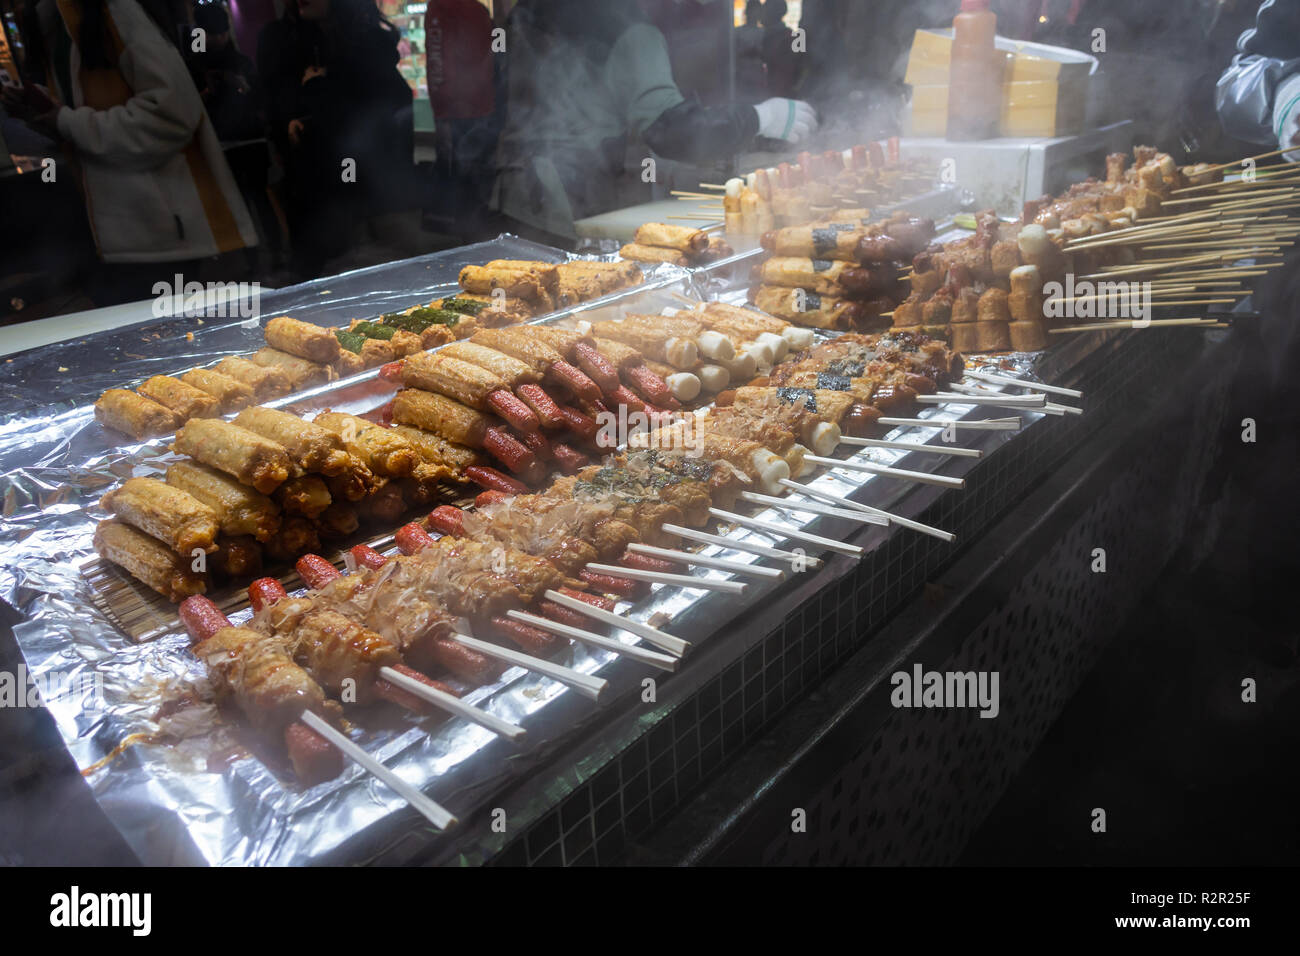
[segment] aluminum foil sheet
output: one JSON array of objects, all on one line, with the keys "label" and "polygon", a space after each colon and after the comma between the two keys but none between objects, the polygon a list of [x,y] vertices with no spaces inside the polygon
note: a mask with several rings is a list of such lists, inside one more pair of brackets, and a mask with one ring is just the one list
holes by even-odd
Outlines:
[{"label": "aluminum foil sheet", "polygon": [[[261,331],[238,323],[200,327],[164,320],[18,355],[0,368],[0,489],[0,597],[22,616],[13,630],[42,700],[101,807],[145,864],[274,865],[357,862],[383,857],[403,840],[439,841],[454,850],[455,830],[439,835],[394,793],[353,766],[338,778],[306,791],[293,788],[277,764],[214,711],[202,665],[187,651],[187,638],[176,630],[141,644],[132,642],[95,601],[80,566],[92,557],[91,539],[101,492],[124,477],[166,467],[165,441],[109,448],[88,407],[102,389],[260,347]],[[465,699],[527,729],[529,738],[519,747],[463,720],[364,713],[351,733],[369,752],[456,814],[465,818],[550,756],[575,729],[604,723],[606,710],[556,682],[512,667],[495,684],[474,689]],[[563,258],[563,253],[506,236],[488,243],[323,280],[263,296],[263,316],[289,313],[331,324],[409,306],[447,288],[463,264],[495,258]],[[777,588],[809,587],[816,578],[775,583],[751,579],[745,596],[656,585],[647,598],[619,610],[697,644],[708,641],[727,621]],[[719,289],[718,277],[667,268],[650,275],[645,285],[543,320],[566,321],[582,313],[653,312],[683,305],[682,296],[706,294],[740,304],[743,289]],[[605,704],[630,699],[652,669],[611,653],[575,644],[559,662],[610,681]],[[812,484],[889,511],[917,486],[838,468]],[[295,409],[332,407],[363,411],[380,403],[370,373],[292,397]],[[856,458],[958,476],[973,467],[972,461],[873,448]],[[757,515],[771,523],[845,539],[862,531],[854,522],[768,510]],[[959,405],[922,410],[917,417],[1002,417],[1010,412]],[[1015,432],[962,432],[961,444],[993,450]],[[789,544],[752,530],[730,533],[778,548]],[[937,439],[937,428],[895,430],[913,441]],[[739,561],[765,560],[712,546],[703,552]],[[1002,366],[1032,372],[1033,356]],[[696,576],[727,577],[721,572],[695,568]],[[625,644],[638,642],[630,632],[616,633]],[[1041,415],[1020,412],[1026,426]]]}]

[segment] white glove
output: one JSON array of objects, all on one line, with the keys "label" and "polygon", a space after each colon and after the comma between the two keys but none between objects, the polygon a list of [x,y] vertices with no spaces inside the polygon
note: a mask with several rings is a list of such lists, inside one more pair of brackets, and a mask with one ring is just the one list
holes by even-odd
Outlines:
[{"label": "white glove", "polygon": [[807,102],[783,98],[772,98],[754,106],[759,118],[759,135],[769,138],[784,140],[793,143],[802,142],[818,129],[817,117],[812,107]]},{"label": "white glove", "polygon": [[1278,86],[1274,98],[1273,128],[1278,138],[1278,144],[1280,148],[1296,145],[1297,149],[1283,154],[1287,162],[1300,162],[1300,139],[1296,138],[1300,130],[1300,73],[1290,77]]}]

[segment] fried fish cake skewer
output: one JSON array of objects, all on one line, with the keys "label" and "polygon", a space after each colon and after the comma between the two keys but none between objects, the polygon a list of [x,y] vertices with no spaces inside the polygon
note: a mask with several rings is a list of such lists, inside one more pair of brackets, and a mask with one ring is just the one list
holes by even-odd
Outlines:
[{"label": "fried fish cake skewer", "polygon": [[281,521],[278,508],[270,498],[219,471],[189,460],[182,460],[169,467],[166,476],[167,484],[186,492],[212,509],[217,516],[222,534],[230,536],[250,535],[262,543],[269,539],[279,530]]},{"label": "fried fish cake skewer", "polygon": [[219,529],[216,512],[184,491],[153,478],[135,476],[101,497],[100,505],[123,521],[161,541],[182,556],[188,556],[195,552],[210,553],[217,549],[215,539]]},{"label": "fried fish cake skewer", "polygon": [[238,426],[214,419],[192,419],[176,433],[173,450],[224,472],[264,493],[272,492],[291,475],[291,462],[285,449],[277,443]]}]

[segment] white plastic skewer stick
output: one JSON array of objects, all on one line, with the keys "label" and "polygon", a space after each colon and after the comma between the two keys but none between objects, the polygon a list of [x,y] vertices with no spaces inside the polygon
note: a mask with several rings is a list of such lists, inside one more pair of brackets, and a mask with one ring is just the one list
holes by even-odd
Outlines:
[{"label": "white plastic skewer stick", "polygon": [[845,436],[840,439],[842,444],[859,447],[873,447],[911,451],[958,457],[980,458],[983,454],[981,450],[949,447],[912,442],[877,439],[858,438]]},{"label": "white plastic skewer stick", "polygon": [[887,518],[890,524],[910,529],[949,542],[955,540],[955,534],[869,506],[784,478],[781,483],[784,487],[801,494],[827,501],[836,502],[872,514]]},{"label": "white plastic skewer stick", "polygon": [[1083,409],[1049,402],[1044,405],[1044,411],[1051,414],[1083,415]]},{"label": "white plastic skewer stick", "polygon": [[743,582],[702,578],[693,575],[654,571],[597,563],[588,563],[586,568],[597,573],[614,575],[632,580],[669,585],[678,587],[711,590],[735,594],[744,593],[746,586]]},{"label": "white plastic skewer stick", "polygon": [[668,671],[676,671],[678,663],[678,658],[625,644],[617,640],[555,622],[539,616],[512,609],[507,611],[508,617],[531,625],[540,629],[571,638],[585,644],[595,646]]},{"label": "white plastic skewer stick", "polygon": [[304,710],[299,719],[362,767],[393,789],[436,827],[442,831],[459,822],[455,816],[391,771],[362,748],[315,713]]},{"label": "white plastic skewer stick", "polygon": [[568,686],[594,701],[598,701],[609,684],[606,680],[582,673],[570,668],[466,635],[457,633],[452,638],[467,647],[483,654],[524,668],[555,680]]},{"label": "white plastic skewer stick", "polygon": [[666,633],[648,624],[642,623],[585,602],[554,590],[547,590],[546,597],[550,600],[601,622],[633,633],[662,650],[679,657],[685,654],[691,646],[689,642]]},{"label": "white plastic skewer stick", "polygon": [[[1047,415],[1062,416],[1066,414],[1082,414],[1082,409],[1075,407],[1063,405],[1046,401],[1047,395],[1041,392],[1030,392],[1033,397],[1042,398],[1044,402],[1042,409]],[[996,393],[983,386],[970,385],[958,383],[949,386],[954,390],[967,395],[984,396],[1003,393]]]},{"label": "white plastic skewer stick", "polygon": [[679,537],[700,543],[718,546],[730,550],[739,551],[786,562],[801,561],[806,568],[815,569],[821,566],[821,559],[811,556],[805,556],[749,541],[740,541],[728,537],[670,524],[663,524],[662,529]]},{"label": "white plastic skewer stick", "polygon": [[855,557],[861,556],[865,549],[859,546],[851,545],[821,536],[801,531],[789,529],[777,524],[724,511],[710,507],[709,514],[717,518],[737,524],[754,528],[775,537],[802,541]]},{"label": "white plastic skewer stick", "polygon": [[1084,396],[1081,391],[1064,387],[1029,381],[999,374],[976,371],[967,371],[964,376],[985,382],[1023,387],[1035,391],[1039,391],[1079,399]]},{"label": "white plastic skewer stick", "polygon": [[829,468],[840,468],[868,473],[942,487],[959,489],[964,487],[964,479],[954,478],[892,467],[871,462],[846,461],[805,454],[804,461],[822,465]]},{"label": "white plastic skewer stick", "polygon": [[900,427],[931,427],[945,429],[950,427],[956,429],[994,431],[1015,431],[1020,429],[1023,423],[1020,418],[1007,418],[980,420],[916,419],[882,417],[876,422],[881,425]]},{"label": "white plastic skewer stick", "polygon": [[888,526],[888,521],[863,512],[814,503],[792,501],[788,498],[783,498],[752,492],[743,492],[739,495],[744,500],[769,506],[780,510],[837,517],[861,523]]},{"label": "white plastic skewer stick", "polygon": [[1012,396],[1006,395],[970,396],[955,392],[939,393],[916,396],[915,401],[919,404],[928,405],[955,404],[978,405],[990,405],[1014,408],[1041,408],[1045,403],[1045,397],[1041,394],[1034,396]]},{"label": "white plastic skewer stick", "polygon": [[393,668],[385,666],[380,669],[380,675],[402,689],[438,708],[484,727],[492,732],[516,742],[522,740],[526,734],[525,729],[467,703],[454,696],[427,685]]},{"label": "white plastic skewer stick", "polygon": [[[627,550],[631,552],[692,565],[726,571],[734,574],[773,579],[779,579],[785,576],[782,570],[749,563],[705,556],[689,552],[666,549],[640,543],[641,542],[628,543]],[[779,501],[783,499],[773,499]]]}]

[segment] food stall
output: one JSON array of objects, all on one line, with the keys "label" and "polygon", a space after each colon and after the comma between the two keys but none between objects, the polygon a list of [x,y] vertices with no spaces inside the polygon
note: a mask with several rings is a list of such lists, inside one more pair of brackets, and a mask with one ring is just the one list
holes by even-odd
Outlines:
[{"label": "food stall", "polygon": [[[618,252],[579,254],[510,236],[276,290],[174,291],[168,313],[11,354],[0,367],[0,585],[17,651],[86,790],[137,860],[152,865],[772,863],[950,863],[1087,672],[1103,645],[1216,493],[1211,474],[1233,432],[1225,396],[1244,351],[1230,325],[1256,308],[1251,289],[1300,230],[1289,216],[1260,223],[1249,182],[1225,181],[1223,167],[1181,166],[1119,125],[1041,155],[1100,158],[1087,179],[1053,180],[998,216],[990,185],[947,182],[922,142],[845,143],[682,196],[699,220],[630,217],[631,227],[588,222],[591,238],[625,240]],[[1143,313],[1116,317],[1082,305],[1099,297],[1059,281],[1150,281]],[[931,707],[919,688],[930,671],[1001,677],[965,707]],[[1169,257],[1167,245],[1238,226],[1231,249]],[[898,702],[898,674],[915,675],[915,700]]]}]

